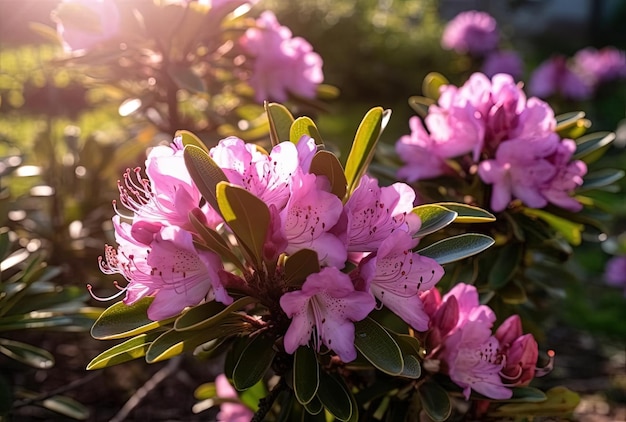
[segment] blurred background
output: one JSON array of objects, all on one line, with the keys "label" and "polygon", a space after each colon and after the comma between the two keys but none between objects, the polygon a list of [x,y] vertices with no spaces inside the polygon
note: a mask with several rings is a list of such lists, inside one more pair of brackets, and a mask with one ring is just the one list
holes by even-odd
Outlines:
[{"label": "blurred background", "polygon": [[[211,420],[208,413],[193,414],[193,390],[216,374],[210,363],[184,359],[148,366],[142,361],[91,372],[84,371],[90,359],[111,345],[92,339],[88,330],[99,309],[108,305],[90,299],[85,285],[92,284],[95,291],[108,291],[114,279],[99,272],[98,260],[106,243],[113,244],[111,201],[118,196],[117,183],[125,169],[144,162],[146,148],[170,139],[177,128],[198,131],[209,145],[227,134],[237,134],[225,116],[218,125],[201,125],[192,111],[166,121],[131,102],[143,87],[103,85],[100,75],[83,73],[80,67],[63,62],[63,48],[50,40],[44,27],[55,28],[51,15],[59,0],[0,0],[0,254],[3,289],[0,296],[0,414],[10,409],[9,420],[200,420]],[[626,49],[626,2],[615,0],[306,0],[296,1],[262,0],[252,10],[273,10],[281,23],[308,41],[324,60],[324,82],[339,90],[326,101],[299,104],[295,110],[314,117],[324,139],[344,155],[361,118],[374,105],[393,109],[393,116],[380,141],[390,145],[409,131],[408,120],[414,113],[406,101],[411,95],[420,95],[423,76],[435,70],[457,85],[483,65],[474,58],[441,48],[443,26],[460,12],[473,9],[486,11],[496,18],[501,33],[500,48],[516,51],[524,63],[519,80],[526,83],[539,64],[556,55],[570,57],[585,47]],[[572,278],[556,281],[556,290],[566,298],[549,318],[547,334],[538,340],[542,348],[556,350],[556,366],[552,374],[542,380],[546,386],[566,385],[584,398],[573,417],[582,421],[626,421],[626,290],[606,285],[605,264],[613,257],[626,255],[626,183],[621,181],[621,191],[597,194],[613,218],[606,222],[607,232],[576,248],[568,263]],[[614,131],[617,137],[610,150],[593,168],[626,168],[626,82],[622,78],[598,89],[588,98],[579,101],[556,95],[549,100],[557,113],[584,110],[595,131]],[[117,0],[120,9],[149,7],[153,0]],[[194,108],[194,97],[178,93],[180,107]],[[20,302],[3,312],[4,296],[14,298],[20,290]]]}]

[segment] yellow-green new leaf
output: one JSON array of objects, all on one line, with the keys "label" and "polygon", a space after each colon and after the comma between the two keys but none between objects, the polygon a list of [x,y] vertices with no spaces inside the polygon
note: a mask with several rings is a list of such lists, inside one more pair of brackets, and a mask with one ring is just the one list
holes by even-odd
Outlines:
[{"label": "yellow-green new leaf", "polygon": [[481,208],[461,203],[447,202],[437,203],[437,204],[457,213],[457,216],[454,221],[456,223],[481,223],[492,222],[496,220],[495,216],[489,212]]},{"label": "yellow-green new leaf", "polygon": [[323,141],[317,127],[312,119],[308,117],[304,116],[296,119],[291,125],[290,130],[290,134],[289,138],[292,143],[297,144],[304,135],[306,135],[314,139],[316,144],[319,145],[323,144]]},{"label": "yellow-green new leaf", "polygon": [[421,118],[425,118],[428,114],[430,105],[435,104],[435,100],[421,96],[411,96],[408,100],[409,105]]},{"label": "yellow-green new leaf", "polygon": [[563,236],[570,244],[575,246],[581,244],[581,233],[585,226],[583,225],[541,210],[530,208],[523,208],[522,212],[528,216],[538,218],[544,221]]},{"label": "yellow-green new leaf", "polygon": [[86,370],[92,370],[99,369],[112,366],[133,360],[139,358],[144,357],[150,345],[161,333],[149,333],[147,334],[141,334],[125,341],[103,352],[97,356],[87,365]]},{"label": "yellow-green new leaf", "polygon": [[222,169],[218,166],[205,150],[199,147],[193,145],[189,145],[184,148],[183,153],[185,164],[189,173],[203,197],[213,209],[219,212],[216,195],[216,185],[221,182],[227,182],[228,180]]},{"label": "yellow-green new leaf", "polygon": [[175,132],[175,137],[181,137],[183,146],[192,145],[200,148],[204,150],[208,155],[209,150],[202,140],[192,132],[185,130],[179,130]]},{"label": "yellow-green new leaf", "polygon": [[505,404],[494,409],[488,415],[501,418],[512,418],[540,416],[544,417],[551,416],[566,416],[575,410],[580,402],[580,396],[576,393],[562,386],[552,388],[546,392],[546,399],[539,402],[515,403]]},{"label": "yellow-green new leaf", "polygon": [[91,334],[94,338],[102,340],[125,338],[148,332],[173,322],[174,318],[170,318],[162,321],[152,321],[147,316],[147,310],[154,299],[153,297],[145,297],[130,305],[119,302],[106,309],[99,317],[94,324],[91,330]]},{"label": "yellow-green new leaf", "polygon": [[268,118],[270,129],[270,139],[273,146],[278,144],[281,142],[290,140],[290,130],[291,126],[294,121],[294,117],[286,107],[277,103],[266,103],[264,105]]},{"label": "yellow-green new leaf", "polygon": [[243,188],[226,182],[219,182],[216,187],[217,201],[220,211],[225,221],[231,229],[239,241],[241,246],[248,252],[253,260],[253,264],[257,269],[261,267],[261,263],[263,260],[263,250],[270,221],[270,214],[269,209],[263,201]]},{"label": "yellow-green new leaf", "polygon": [[438,100],[440,95],[440,88],[445,85],[449,85],[449,82],[444,76],[439,73],[435,72],[431,72],[425,76],[422,86],[422,92],[425,97],[430,98],[434,100]]},{"label": "yellow-green new leaf", "polygon": [[312,159],[309,172],[321,176],[326,176],[330,182],[331,188],[331,192],[336,195],[339,199],[343,199],[346,193],[347,187],[347,180],[343,168],[335,155],[331,152],[322,150],[317,152]]},{"label": "yellow-green new leaf", "polygon": [[376,145],[382,132],[388,123],[391,114],[391,110],[384,110],[380,107],[375,107],[369,111],[362,120],[358,129],[351,149],[347,159],[345,171],[348,187],[348,193],[350,193],[357,187],[361,177],[365,172],[373,157]]}]

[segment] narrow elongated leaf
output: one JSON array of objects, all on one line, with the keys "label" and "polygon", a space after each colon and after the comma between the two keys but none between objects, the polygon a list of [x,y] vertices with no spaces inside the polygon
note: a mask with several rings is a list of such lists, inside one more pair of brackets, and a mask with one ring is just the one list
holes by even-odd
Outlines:
[{"label": "narrow elongated leaf", "polygon": [[434,100],[438,99],[440,95],[440,88],[445,85],[449,85],[449,82],[444,76],[439,73],[435,72],[429,72],[425,77],[423,81],[422,88],[422,92],[426,98],[430,98]]},{"label": "narrow elongated leaf", "polygon": [[602,169],[589,174],[584,177],[584,182],[582,186],[577,190],[580,192],[588,190],[602,188],[612,184],[618,181],[624,177],[625,173],[623,170],[611,169]]},{"label": "narrow elongated leaf", "polygon": [[319,366],[317,360],[315,351],[310,347],[300,346],[296,351],[294,355],[293,372],[293,388],[297,399],[302,405],[309,403],[315,396],[318,390],[319,384]]},{"label": "narrow elongated leaf", "polygon": [[434,204],[416,206],[412,211],[412,212],[419,216],[421,220],[421,225],[419,231],[413,236],[418,237],[423,237],[439,230],[453,222],[457,216],[456,212],[442,206]]},{"label": "narrow elongated leaf", "polygon": [[538,218],[549,224],[552,228],[558,232],[572,245],[579,245],[581,241],[581,233],[584,228],[584,225],[555,215],[542,210],[527,208],[523,208],[523,213],[528,216]]},{"label": "narrow elongated leaf", "polygon": [[270,139],[273,146],[278,144],[283,141],[286,141],[290,139],[290,130],[291,126],[295,119],[286,107],[277,103],[268,103],[266,102],[264,106],[268,117],[270,129]]},{"label": "narrow elongated leaf", "polygon": [[48,369],[54,365],[54,358],[51,353],[43,349],[24,343],[18,341],[0,338],[0,353],[29,366],[39,369]]},{"label": "narrow elongated leaf", "polygon": [[251,339],[241,354],[233,370],[233,383],[236,389],[240,391],[246,390],[260,381],[272,364],[276,351],[274,348],[275,337],[269,335],[261,334]]},{"label": "narrow elongated leaf", "polygon": [[400,347],[389,333],[378,322],[368,317],[363,320],[355,323],[355,346],[371,364],[380,370],[390,375],[398,375],[402,373],[404,364]]},{"label": "narrow elongated leaf", "polygon": [[179,130],[175,132],[175,137],[181,137],[183,146],[192,145],[202,149],[208,154],[209,150],[203,141],[197,136],[193,133],[189,131],[185,130]]},{"label": "narrow elongated leaf", "polygon": [[36,311],[25,314],[16,315],[0,318],[0,331],[11,331],[29,329],[35,329],[52,328],[59,329],[62,327],[84,327],[86,322],[90,327],[94,320],[77,314],[66,314],[62,312],[43,311]]},{"label": "narrow elongated leaf", "polygon": [[491,289],[498,290],[508,283],[518,269],[518,267],[522,258],[523,251],[521,243],[510,243],[500,248],[489,273],[488,280],[489,286]]},{"label": "narrow elongated leaf", "polygon": [[495,216],[489,212],[478,207],[471,206],[466,204],[450,202],[443,202],[435,204],[444,207],[457,213],[457,217],[454,221],[457,223],[477,223],[492,222],[496,220]]},{"label": "narrow elongated leaf", "polygon": [[331,192],[336,195],[339,199],[343,199],[346,193],[347,187],[347,180],[343,168],[335,155],[331,152],[322,150],[317,152],[313,157],[309,171],[314,174],[327,177],[330,182],[331,188]]},{"label": "narrow elongated leaf", "polygon": [[323,144],[323,141],[319,132],[313,120],[308,117],[304,116],[296,119],[292,124],[290,128],[290,136],[289,138],[292,143],[297,144],[302,136],[306,135],[314,139],[318,145]]},{"label": "narrow elongated leaf", "polygon": [[428,114],[430,105],[435,104],[435,100],[426,97],[420,96],[411,96],[408,100],[409,105],[421,118],[425,118]]},{"label": "narrow elongated leaf", "polygon": [[161,321],[152,321],[147,316],[147,310],[154,299],[153,297],[147,297],[141,299],[132,305],[126,305],[121,302],[116,303],[105,310],[96,321],[91,330],[91,334],[94,338],[102,340],[109,339],[119,339],[133,336],[150,331],[163,326],[173,321],[173,318]]},{"label": "narrow elongated leaf", "polygon": [[218,232],[206,226],[194,215],[192,210],[189,214],[189,220],[192,224],[198,235],[203,241],[202,245],[219,255],[224,260],[232,263],[243,271],[244,267],[240,260],[232,251],[227,243]]},{"label": "narrow elongated leaf", "polygon": [[150,345],[161,333],[149,333],[147,334],[141,334],[125,341],[101,353],[90,361],[86,368],[88,370],[99,369],[119,364],[139,358],[144,357]]},{"label": "narrow elongated leaf", "polygon": [[176,319],[174,325],[174,329],[178,331],[195,330],[206,330],[220,323],[220,321],[228,316],[232,313],[243,309],[244,307],[257,301],[254,297],[244,296],[227,306],[215,301],[207,302],[189,309]]},{"label": "narrow elongated leaf", "polygon": [[308,249],[300,249],[292,255],[288,257],[285,263],[285,283],[288,285],[301,285],[309,275],[320,271],[319,261],[317,253],[315,251]]},{"label": "narrow elongated leaf", "polygon": [[[575,159],[581,159],[588,163],[595,160],[588,160],[588,157],[598,150],[604,150],[615,140],[616,136],[614,132],[598,132],[596,133],[592,133],[581,137],[576,140],[577,146],[576,150],[572,158]],[[595,159],[599,158],[597,155]]]},{"label": "narrow elongated leaf", "polygon": [[52,291],[32,294],[28,294],[27,299],[16,303],[6,315],[9,316],[17,314],[23,314],[38,310],[45,310],[54,308],[60,305],[67,305],[73,302],[79,305],[87,296],[85,289],[77,286],[67,286],[62,289],[55,289]]},{"label": "narrow elongated leaf", "polygon": [[46,408],[57,413],[75,420],[87,420],[89,417],[89,410],[80,403],[70,397],[57,395],[48,398],[42,401],[41,405]]},{"label": "narrow elongated leaf", "polygon": [[417,251],[420,255],[432,258],[441,265],[449,263],[463,259],[481,252],[494,244],[494,240],[490,237],[482,234],[470,233],[454,236],[442,240]]},{"label": "narrow elongated leaf", "polygon": [[558,386],[552,388],[546,392],[546,399],[540,402],[512,403],[504,404],[489,412],[490,416],[507,418],[525,416],[529,417],[536,416],[540,416],[544,417],[551,416],[565,416],[573,412],[580,402],[580,396],[576,393],[562,386]]},{"label": "narrow elongated leaf", "polygon": [[557,132],[565,131],[572,128],[576,126],[578,122],[585,118],[585,113],[582,111],[573,111],[575,112],[570,112],[562,114],[556,116],[556,120],[557,124],[556,129]]},{"label": "narrow elongated leaf", "polygon": [[451,405],[449,397],[446,391],[437,383],[431,380],[428,380],[420,385],[418,392],[424,410],[431,419],[436,422],[443,422],[450,416],[451,410]]},{"label": "narrow elongated leaf", "polygon": [[224,182],[219,182],[216,188],[217,200],[219,208],[225,221],[229,226],[239,241],[241,246],[247,250],[251,256],[256,268],[260,268],[263,257],[263,248],[266,239],[270,221],[270,213],[266,204],[260,199],[246,190],[238,186]]},{"label": "narrow elongated leaf", "polygon": [[341,379],[326,373],[325,371],[320,371],[320,383],[317,396],[327,411],[331,413],[336,418],[341,421],[346,421],[350,420],[357,409],[353,408],[353,403],[348,388]]},{"label": "narrow elongated leaf", "polygon": [[227,182],[228,180],[221,168],[217,165],[205,150],[194,145],[186,145],[183,153],[185,164],[189,173],[203,197],[212,208],[218,212],[220,211],[217,203],[216,190],[217,184],[221,182]]},{"label": "narrow elongated leaf", "polygon": [[373,157],[376,145],[381,134],[388,122],[391,112],[390,110],[384,110],[380,107],[375,107],[366,114],[357,130],[354,141],[346,162],[345,173],[348,185],[348,193],[351,193],[358,185],[360,179],[366,170]]}]

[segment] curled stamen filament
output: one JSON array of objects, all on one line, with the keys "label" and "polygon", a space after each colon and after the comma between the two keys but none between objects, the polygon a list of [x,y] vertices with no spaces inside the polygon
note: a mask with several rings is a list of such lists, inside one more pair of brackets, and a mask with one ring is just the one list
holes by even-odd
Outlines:
[{"label": "curled stamen filament", "polygon": [[541,377],[546,375],[552,371],[554,366],[555,351],[553,350],[548,350],[547,353],[549,360],[547,364],[544,367],[540,368],[536,368],[535,376],[537,377]]},{"label": "curled stamen filament", "polygon": [[116,281],[114,283],[115,287],[119,289],[120,291],[108,297],[100,297],[94,294],[93,291],[93,287],[91,284],[87,284],[87,289],[90,295],[96,300],[104,302],[105,301],[109,301],[117,298],[126,293],[127,288],[126,287],[122,288]]}]

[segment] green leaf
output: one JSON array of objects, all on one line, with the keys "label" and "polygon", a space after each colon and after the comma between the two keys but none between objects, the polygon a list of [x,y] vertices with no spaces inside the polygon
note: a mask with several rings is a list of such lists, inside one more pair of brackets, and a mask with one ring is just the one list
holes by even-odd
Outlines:
[{"label": "green leaf", "polygon": [[463,259],[481,252],[494,244],[494,240],[490,237],[482,234],[470,233],[449,237],[426,247],[418,251],[419,254],[433,259],[442,265]]},{"label": "green leaf", "polygon": [[448,85],[449,81],[445,77],[439,73],[435,72],[429,72],[425,77],[423,81],[422,88],[422,92],[426,98],[430,98],[434,100],[438,99],[440,95],[440,90],[441,86]]},{"label": "green leaf", "polygon": [[[57,286],[53,291],[32,294],[28,294],[24,299],[14,305],[6,315],[8,316],[18,314],[23,314],[38,310],[40,311],[50,309],[60,305],[67,305],[73,302],[77,304],[81,303],[88,297],[85,289],[77,286],[68,286],[61,288]],[[36,285],[32,284],[31,290]]]},{"label": "green leaf", "polygon": [[173,64],[167,67],[167,72],[177,86],[192,93],[202,93],[207,91],[206,86],[203,80],[194,72],[192,68],[185,64]]},{"label": "green leaf", "polygon": [[578,394],[564,387],[558,386],[552,388],[546,392],[546,399],[540,402],[520,403],[514,403],[504,404],[489,412],[489,416],[511,418],[540,416],[544,417],[555,416],[566,416],[573,412],[580,402],[580,398]]},{"label": "green leaf", "polygon": [[498,295],[501,297],[502,301],[508,304],[513,305],[519,305],[527,302],[528,298],[525,289],[515,280],[508,283],[498,291]]},{"label": "green leaf", "polygon": [[161,333],[155,333],[141,334],[125,341],[101,353],[90,361],[85,369],[90,370],[99,369],[112,366],[133,360],[139,358],[144,357],[150,345]]},{"label": "green leaf", "polygon": [[[324,406],[317,396],[312,400],[303,406],[306,411],[303,415],[302,421],[316,421],[325,422],[326,420],[324,411]],[[317,417],[310,417],[312,416],[319,416]]]},{"label": "green leaf", "polygon": [[239,398],[242,403],[249,408],[256,412],[259,408],[259,404],[260,400],[267,396],[268,392],[264,383],[262,379],[250,388],[239,394]]},{"label": "green leaf", "polygon": [[221,321],[232,313],[240,310],[250,304],[254,303],[258,300],[249,296],[245,296],[226,306],[216,301],[210,301],[190,308],[177,318],[174,324],[175,331],[200,330],[206,330],[220,323]]},{"label": "green leaf", "polygon": [[419,216],[421,220],[421,224],[420,228],[414,237],[422,237],[435,232],[445,227],[454,221],[457,216],[456,212],[442,206],[435,204],[419,205],[413,209],[412,212]]},{"label": "green leaf", "polygon": [[241,316],[232,313],[220,321],[222,322],[211,330],[177,331],[172,329],[162,334],[153,341],[146,352],[146,362],[153,363],[169,359],[184,352],[193,351],[196,347],[215,339],[249,332],[250,328],[248,323],[242,320]]},{"label": "green leaf", "polygon": [[190,175],[203,197],[213,209],[219,212],[219,208],[216,196],[216,187],[218,183],[229,181],[222,170],[213,160],[205,150],[194,145],[186,145],[183,153],[185,164]]},{"label": "green leaf", "polygon": [[270,222],[270,213],[268,207],[262,200],[243,188],[226,182],[221,182],[217,185],[216,192],[218,205],[224,219],[239,241],[241,246],[248,252],[253,260],[252,264],[259,270],[263,259],[263,250]]},{"label": "green leaf", "polygon": [[400,375],[407,378],[418,379],[421,375],[420,352],[421,347],[418,339],[412,336],[394,333],[392,332],[391,334],[399,346],[402,352],[404,365],[402,373]]},{"label": "green leaf", "polygon": [[435,422],[441,422],[447,420],[451,413],[451,406],[450,399],[446,391],[437,383],[431,380],[428,380],[419,386],[418,392],[423,408],[427,415]]},{"label": "green leaf", "polygon": [[471,206],[466,204],[450,202],[437,203],[437,204],[457,213],[457,218],[453,221],[456,223],[483,223],[496,221],[496,217],[489,212],[478,207]]},{"label": "green leaf", "polygon": [[625,173],[623,170],[613,169],[601,169],[588,174],[584,177],[584,182],[582,186],[576,191],[579,192],[600,188],[610,185],[618,181],[624,177]]},{"label": "green leaf", "polygon": [[290,129],[295,119],[286,107],[277,103],[265,103],[264,105],[268,117],[270,128],[270,139],[273,146],[278,144],[283,141],[286,141],[290,139]]},{"label": "green leaf", "polygon": [[399,375],[403,372],[404,363],[400,347],[388,331],[372,318],[368,317],[361,321],[355,322],[355,346],[371,364],[380,370],[390,375]]},{"label": "green leaf", "polygon": [[526,402],[542,402],[547,399],[547,395],[542,391],[536,388],[530,387],[515,387],[511,389],[513,393],[512,398],[505,400],[509,402],[515,401]]},{"label": "green leaf", "polygon": [[69,397],[57,395],[48,398],[42,401],[41,405],[49,410],[76,420],[87,420],[89,417],[89,410],[79,402]]},{"label": "green leaf", "polygon": [[409,105],[421,118],[425,118],[428,114],[430,105],[437,103],[433,99],[420,96],[411,96],[408,100]]},{"label": "green leaf", "polygon": [[163,326],[171,322],[174,318],[161,321],[152,321],[147,316],[147,310],[154,299],[153,297],[146,297],[139,300],[132,305],[126,305],[122,302],[119,302],[106,309],[95,322],[91,330],[92,337],[102,340],[124,338],[133,336],[153,330]]},{"label": "green leaf", "polygon": [[518,269],[523,255],[523,251],[522,244],[518,243],[509,243],[498,249],[496,258],[491,267],[488,277],[488,284],[491,289],[498,290],[508,283]]},{"label": "green leaf", "polygon": [[606,150],[615,139],[616,137],[615,133],[611,132],[598,132],[596,133],[592,133],[581,137],[576,140],[577,147],[572,159],[580,159],[588,163],[590,163],[598,159]]},{"label": "green leaf", "polygon": [[208,155],[209,150],[203,141],[197,136],[193,133],[187,130],[177,130],[175,133],[175,137],[181,137],[183,146],[192,145],[199,148],[203,149]]},{"label": "green leaf", "polygon": [[46,369],[51,368],[54,364],[54,358],[51,353],[43,349],[24,343],[13,340],[0,338],[0,353],[22,363],[38,369]]},{"label": "green leaf", "polygon": [[90,327],[93,323],[93,318],[89,315],[84,315],[80,312],[76,314],[66,314],[62,312],[43,311],[35,311],[27,314],[13,315],[8,317],[0,318],[0,331],[9,331],[31,329],[37,329],[50,328],[61,329],[62,327],[82,329],[84,327]]},{"label": "green leaf", "polygon": [[583,225],[541,210],[523,207],[522,213],[530,217],[538,218],[544,221],[565,238],[570,244],[575,246],[581,244],[581,231],[584,229],[584,225]]},{"label": "green leaf", "polygon": [[276,351],[274,347],[275,338],[271,335],[261,334],[252,338],[242,352],[233,370],[233,383],[235,388],[240,391],[246,390],[254,385],[261,380],[272,364]]},{"label": "green leaf", "polygon": [[293,388],[297,399],[302,405],[309,403],[315,396],[318,390],[319,384],[319,367],[315,351],[311,348],[304,346],[300,346],[296,351],[294,355],[293,370]]},{"label": "green leaf", "polygon": [[218,232],[206,226],[194,215],[193,211],[189,213],[189,220],[193,226],[196,232],[203,242],[201,245],[218,254],[222,259],[222,260],[230,262],[237,266],[243,272],[245,268],[238,257],[234,254],[227,243]]},{"label": "green leaf", "polygon": [[211,399],[217,396],[217,390],[216,386],[214,382],[209,382],[211,383],[206,383],[202,384],[195,389],[193,394],[196,400],[204,400]]},{"label": "green leaf", "polygon": [[312,160],[309,172],[321,176],[326,176],[330,182],[331,188],[331,192],[336,195],[339,199],[343,199],[347,190],[347,180],[343,168],[335,155],[331,152],[322,150],[317,152],[314,156]]},{"label": "green leaf", "polygon": [[309,275],[319,272],[320,270],[318,255],[315,251],[308,249],[300,249],[292,255],[287,258],[285,264],[285,284],[290,285],[301,285]]},{"label": "green leaf", "polygon": [[348,185],[348,192],[351,193],[358,185],[361,177],[365,172],[374,155],[376,145],[381,134],[388,122],[391,112],[390,110],[384,110],[380,107],[374,107],[365,116],[361,122],[354,139],[345,167],[345,173]]},{"label": "green leaf", "polygon": [[575,111],[558,115],[556,118],[557,125],[555,130],[563,137],[564,133],[579,125],[583,120],[586,114],[582,111]]},{"label": "green leaf", "polygon": [[329,374],[324,371],[320,371],[320,382],[317,396],[327,411],[331,413],[336,418],[341,421],[347,421],[352,418],[353,412],[357,412],[357,409],[353,408],[353,403],[348,388],[341,379]]},{"label": "green leaf", "polygon": [[304,116],[296,119],[291,125],[290,130],[290,134],[289,138],[292,143],[297,144],[302,136],[306,135],[314,139],[318,145],[323,144],[323,141],[319,132],[313,120],[308,117]]}]

